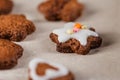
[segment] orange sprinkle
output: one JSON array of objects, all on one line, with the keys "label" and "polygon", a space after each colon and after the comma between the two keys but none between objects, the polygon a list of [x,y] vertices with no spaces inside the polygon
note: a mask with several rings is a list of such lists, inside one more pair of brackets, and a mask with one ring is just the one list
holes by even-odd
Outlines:
[{"label": "orange sprinkle", "polygon": [[82,25],[78,23],[76,23],[74,27],[80,29],[82,28]]}]

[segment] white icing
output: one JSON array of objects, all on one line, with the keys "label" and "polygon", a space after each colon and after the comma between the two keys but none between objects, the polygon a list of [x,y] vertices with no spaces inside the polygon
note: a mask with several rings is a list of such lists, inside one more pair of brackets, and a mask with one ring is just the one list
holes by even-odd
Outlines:
[{"label": "white icing", "polygon": [[69,29],[73,29],[73,28],[75,24],[76,23],[70,22],[66,24],[65,23],[64,28],[57,29],[53,30],[53,33],[59,36],[58,37],[59,42],[65,42],[71,38],[74,38],[78,40],[79,42],[80,40],[81,45],[85,46],[87,44],[87,40],[89,36],[93,36],[98,37],[99,35],[95,32],[88,29],[81,29],[77,32],[72,34],[68,34],[65,32]]},{"label": "white icing", "polygon": [[[62,65],[54,63],[48,62],[50,61],[45,61],[41,59],[37,59],[39,58],[35,59],[34,59],[29,63],[30,75],[33,80],[48,80],[52,79],[63,76],[67,75],[69,72],[67,68],[66,68]],[[43,76],[37,75],[36,72],[37,65],[40,63],[46,63],[56,68],[58,68],[58,70],[48,69],[46,70],[46,74]]]}]

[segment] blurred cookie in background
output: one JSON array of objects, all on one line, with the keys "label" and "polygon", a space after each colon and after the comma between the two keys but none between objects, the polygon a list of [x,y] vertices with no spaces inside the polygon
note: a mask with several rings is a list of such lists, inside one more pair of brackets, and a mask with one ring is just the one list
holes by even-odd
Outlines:
[{"label": "blurred cookie in background", "polygon": [[11,0],[0,0],[0,15],[4,14],[8,14],[12,11],[13,7],[13,1]]},{"label": "blurred cookie in background", "polygon": [[57,21],[61,20],[69,22],[70,21],[74,21],[81,16],[82,12],[83,12],[83,8],[84,8],[83,4],[80,3],[76,0],[48,0],[48,1],[41,3],[38,7],[39,11],[43,13],[46,19],[50,21]]}]

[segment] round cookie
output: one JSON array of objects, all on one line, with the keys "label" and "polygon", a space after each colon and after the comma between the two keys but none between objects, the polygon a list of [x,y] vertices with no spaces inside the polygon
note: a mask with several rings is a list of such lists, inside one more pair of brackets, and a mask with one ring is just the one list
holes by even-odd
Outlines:
[{"label": "round cookie", "polygon": [[21,46],[14,43],[10,41],[2,39],[0,39],[0,70],[4,69],[8,69],[12,68],[17,65],[17,63],[18,59],[22,56],[23,52],[23,48]]},{"label": "round cookie", "polygon": [[102,38],[94,31],[96,30],[92,28],[88,28],[87,26],[79,24],[80,23],[74,23],[70,22],[70,23],[65,24],[64,28],[53,30],[53,31],[50,35],[51,40],[55,43],[57,44],[57,49],[55,49],[59,52],[64,53],[75,53],[84,55],[89,53],[90,50],[93,49],[100,47],[102,42]]},{"label": "round cookie", "polygon": [[77,2],[77,0],[48,0],[48,1],[41,3],[38,7],[39,11],[43,13],[46,19],[52,21],[56,21],[61,20],[70,22],[68,21],[74,21],[75,20],[82,14],[83,10],[83,5]]},{"label": "round cookie", "polygon": [[23,15],[17,15],[12,14],[8,15],[1,15],[0,18],[0,38],[5,39],[7,39],[13,41],[21,41],[26,38],[26,36],[34,32],[35,31],[35,27],[33,23],[33,22],[30,21],[26,19],[27,18]]},{"label": "round cookie", "polygon": [[5,14],[9,14],[12,10],[13,6],[13,2],[10,0],[0,0],[0,15]]},{"label": "round cookie", "polygon": [[74,80],[74,77],[72,73],[66,68],[62,65],[55,63],[43,60],[38,58],[39,59],[34,59],[30,62],[29,67],[29,79],[27,80]]}]

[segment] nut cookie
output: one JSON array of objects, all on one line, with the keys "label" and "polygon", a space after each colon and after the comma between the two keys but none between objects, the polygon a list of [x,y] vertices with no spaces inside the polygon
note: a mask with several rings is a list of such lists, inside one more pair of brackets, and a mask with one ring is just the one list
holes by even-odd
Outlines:
[{"label": "nut cookie", "polygon": [[83,11],[83,4],[77,2],[79,1],[76,0],[48,0],[48,1],[41,3],[38,8],[40,12],[42,12],[47,20],[52,21],[56,21],[60,20],[67,21],[67,22],[76,20],[80,15],[81,17],[81,15]]},{"label": "nut cookie", "polygon": [[20,41],[24,40],[27,36],[28,35],[34,32],[35,31],[35,27],[33,23],[33,22],[30,21],[26,19],[27,18],[23,15],[19,15],[11,14],[9,15],[1,15],[0,18],[0,38],[5,39],[7,39],[13,41]]},{"label": "nut cookie", "polygon": [[23,52],[23,48],[19,45],[7,40],[1,39],[0,40],[0,69],[8,69],[12,68],[17,65],[18,61],[18,59],[22,56]]}]

